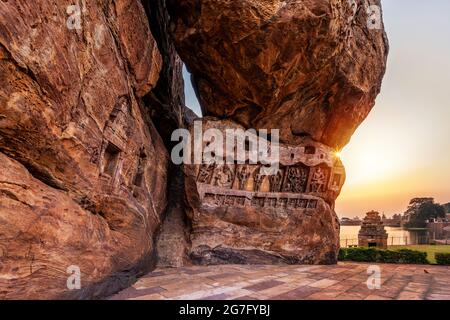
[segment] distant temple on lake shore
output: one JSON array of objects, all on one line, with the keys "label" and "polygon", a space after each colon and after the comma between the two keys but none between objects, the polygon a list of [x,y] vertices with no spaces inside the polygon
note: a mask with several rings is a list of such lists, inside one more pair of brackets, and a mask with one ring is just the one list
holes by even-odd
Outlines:
[{"label": "distant temple on lake shore", "polygon": [[387,243],[388,235],[384,227],[383,221],[378,212],[374,211],[371,211],[366,214],[366,216],[363,220],[358,236],[358,247],[374,247],[386,249],[387,247]]}]

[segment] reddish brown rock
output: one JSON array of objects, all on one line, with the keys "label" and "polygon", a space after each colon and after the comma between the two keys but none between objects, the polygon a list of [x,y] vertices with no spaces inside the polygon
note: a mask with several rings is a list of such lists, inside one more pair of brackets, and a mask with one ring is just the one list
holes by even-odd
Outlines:
[{"label": "reddish brown rock", "polygon": [[148,16],[150,20],[150,26],[162,57],[162,69],[157,83],[154,89],[145,96],[146,105],[151,109],[152,118],[159,132],[163,139],[170,148],[171,145],[171,135],[174,130],[184,126],[186,114],[184,90],[184,81],[182,71],[183,63],[177,53],[174,45],[169,36],[169,19],[164,0],[143,1]]},{"label": "reddish brown rock", "polygon": [[[262,163],[252,164],[247,155],[244,163],[219,164],[185,165],[187,202],[189,207],[188,216],[192,224],[190,257],[195,263],[204,264],[233,263],[270,264],[274,263],[325,264],[336,263],[339,244],[339,223],[334,210],[334,201],[339,194],[345,179],[345,172],[340,160],[336,158],[332,149],[320,143],[311,141],[296,145],[281,144],[280,148],[279,161],[279,171],[272,175],[264,175]],[[230,121],[219,121],[207,118],[203,122],[203,131],[213,128],[221,130],[243,128]],[[203,141],[203,148],[207,145],[209,141]],[[225,151],[224,158],[229,156]]]},{"label": "reddish brown rock", "polygon": [[[74,22],[74,10],[65,1],[39,2],[9,0],[0,2],[0,236],[0,299],[23,298],[85,298],[102,296],[126,286],[138,275],[150,270],[155,263],[153,238],[167,203],[166,197],[168,154],[140,98],[155,87],[162,64],[162,60],[150,31],[144,7],[136,0],[82,2],[80,10],[80,29]],[[73,264],[81,268],[81,290],[67,290],[67,268]]]},{"label": "reddish brown rock", "polygon": [[[184,83],[182,71],[183,63],[177,53],[168,31],[169,25],[169,19],[164,0],[154,0],[150,1],[142,1],[149,19],[151,30],[163,59],[162,67],[158,81],[154,89],[149,92],[143,99],[150,111],[152,119],[168,150],[172,148],[174,144],[171,140],[172,133],[175,129],[185,127],[192,119],[194,113],[185,106]],[[168,176],[168,205],[165,216],[157,236],[156,243],[158,266],[178,267],[188,263],[187,250],[189,229],[186,223],[186,218],[184,210],[184,191],[183,174],[180,167],[171,165]]]},{"label": "reddish brown rock", "polygon": [[[369,5],[380,6],[380,0],[313,0],[293,1],[269,0],[259,1],[187,0],[183,1],[169,0],[169,10],[173,23],[171,30],[179,53],[193,75],[194,83],[204,114],[232,119],[248,128],[280,129],[283,142],[298,143],[306,136],[334,148],[342,148],[349,140],[353,132],[369,113],[380,90],[382,78],[385,71],[388,48],[387,40],[381,21],[374,21],[367,11]],[[357,7],[350,7],[353,1]]]}]

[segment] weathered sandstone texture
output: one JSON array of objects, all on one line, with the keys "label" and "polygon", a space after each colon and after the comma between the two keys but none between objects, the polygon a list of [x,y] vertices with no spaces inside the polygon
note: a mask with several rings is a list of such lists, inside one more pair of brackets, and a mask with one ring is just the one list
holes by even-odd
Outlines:
[{"label": "weathered sandstone texture", "polygon": [[289,0],[235,1],[213,0],[167,0],[171,22],[170,32],[178,52],[192,75],[192,80],[204,114],[217,118],[204,120],[204,128],[221,129],[241,125],[243,129],[279,129],[281,142],[280,172],[273,176],[261,176],[261,165],[247,164],[215,165],[185,165],[187,202],[192,226],[190,257],[194,262],[202,264],[229,263],[335,263],[337,259],[339,226],[334,209],[334,202],[344,182],[344,168],[333,152],[345,146],[353,133],[373,107],[380,88],[386,65],[388,45],[381,18],[381,5],[379,0]]},{"label": "weathered sandstone texture", "polygon": [[369,113],[380,90],[382,78],[385,72],[388,44],[381,20],[379,28],[368,28],[371,23],[378,24],[367,11],[369,5],[381,5],[379,0],[287,0],[236,1],[214,0],[168,0],[168,7],[172,20],[171,30],[178,52],[190,71],[204,114],[235,120],[247,128],[281,129],[281,140],[290,143],[301,143],[303,137],[308,137],[334,148],[340,149],[346,144],[357,127]]},{"label": "weathered sandstone texture", "polygon": [[185,118],[188,111],[185,107],[184,86],[184,82],[182,72],[183,63],[178,55],[174,46],[168,35],[169,19],[165,4],[165,0],[152,0],[150,1],[143,1],[149,20],[151,31],[157,43],[159,51],[162,57],[162,69],[157,83],[154,89],[145,96],[144,100],[151,111],[152,118],[163,140],[170,149],[171,143],[171,133],[176,129],[185,126]]},{"label": "weathered sandstone texture", "polygon": [[333,152],[345,146],[358,126],[366,117],[374,105],[386,67],[388,45],[381,18],[380,0],[336,0],[296,1],[264,0],[260,1],[186,0],[168,0],[168,9],[171,20],[170,30],[179,54],[189,69],[204,115],[217,117],[203,120],[204,128],[224,129],[240,125],[245,129],[279,129],[281,142],[280,172],[272,176],[261,176],[261,164],[209,164],[185,166],[186,180],[186,196],[192,228],[190,256],[194,262],[202,264],[233,263],[336,263],[339,244],[339,225],[334,209],[334,202],[340,191],[345,178],[344,168]]},{"label": "weathered sandstone texture", "polygon": [[[280,144],[279,169],[276,174],[264,175],[262,163],[252,164],[246,152],[245,163],[185,165],[186,196],[189,207],[188,215],[192,224],[190,257],[195,263],[202,264],[236,263],[265,264],[280,263],[331,264],[336,262],[339,245],[339,223],[334,210],[334,201],[339,194],[345,179],[345,172],[340,160],[334,154],[330,147],[311,141],[296,145]],[[225,130],[243,128],[230,121],[205,118],[202,126],[204,131],[212,128],[221,130],[225,136]],[[230,157],[230,153],[224,152],[224,158]],[[208,141],[203,141],[203,148],[207,147]],[[273,144],[269,143],[267,148],[271,150]]]},{"label": "weathered sandstone texture", "polygon": [[[44,1],[0,0],[0,299],[100,298],[125,287],[155,266],[181,266],[192,262],[200,264],[237,263],[335,263],[339,244],[339,224],[333,207],[345,179],[345,170],[333,151],[343,147],[374,105],[385,69],[388,46],[383,28],[371,28],[366,6],[380,4],[380,0],[260,0],[225,1],[221,0],[148,0]],[[262,175],[262,163],[201,164],[179,167],[171,165],[168,152],[174,144],[170,136],[174,129],[192,126],[195,115],[184,106],[182,59],[192,73],[194,85],[206,118],[202,120],[203,129],[281,129],[279,170],[272,176]],[[77,269],[81,272],[81,289],[70,288],[70,284]]]},{"label": "weathered sandstone texture", "polygon": [[[25,298],[90,298],[106,295],[125,287],[139,275],[149,271],[155,263],[153,236],[161,221],[166,204],[168,153],[141,99],[156,86],[163,61],[150,30],[144,8],[138,0],[96,1],[82,1],[78,10],[65,1],[11,1],[0,1],[0,299]],[[66,284],[71,266],[78,266],[81,272],[81,290],[69,290]]]}]

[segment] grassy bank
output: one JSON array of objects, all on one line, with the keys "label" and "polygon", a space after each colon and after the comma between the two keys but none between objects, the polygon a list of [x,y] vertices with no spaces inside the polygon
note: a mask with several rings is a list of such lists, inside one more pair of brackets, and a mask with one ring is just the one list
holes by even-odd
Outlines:
[{"label": "grassy bank", "polygon": [[446,253],[450,253],[450,245],[409,245],[407,246],[389,246],[389,249],[395,250],[400,249],[406,249],[415,250],[428,253],[427,254],[427,259],[431,264],[435,264],[436,262],[435,257],[435,253],[437,252]]}]

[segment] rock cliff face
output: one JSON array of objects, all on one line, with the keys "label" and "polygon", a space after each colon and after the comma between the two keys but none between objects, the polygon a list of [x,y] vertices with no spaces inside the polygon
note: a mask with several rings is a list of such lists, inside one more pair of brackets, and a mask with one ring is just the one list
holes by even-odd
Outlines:
[{"label": "rock cliff face", "polygon": [[[108,295],[128,285],[158,263],[163,266],[180,266],[184,264],[255,263],[335,263],[337,254],[339,226],[333,207],[345,179],[345,170],[333,151],[343,147],[374,105],[386,64],[388,46],[382,23],[376,15],[380,0],[260,0],[227,1],[219,0],[118,0],[76,1],[75,5],[62,0],[45,1],[0,0],[0,299],[96,298]],[[170,136],[174,129],[192,126],[195,116],[184,104],[182,59],[187,64],[206,118],[201,120],[204,129],[281,129],[279,168],[272,176],[263,174],[265,164],[245,159],[244,163],[185,165],[182,169],[171,164],[168,151],[175,145]],[[77,269],[80,273],[81,288],[77,289]]]},{"label": "rock cliff face", "polygon": [[369,113],[380,90],[381,81],[385,71],[388,46],[379,12],[380,0],[333,0],[295,1],[267,0],[259,1],[187,0],[183,1],[169,0],[169,9],[173,22],[172,32],[179,53],[192,74],[204,115],[210,115],[234,120],[247,128],[281,129],[281,140],[290,143],[299,143],[306,136],[334,148],[342,148],[348,141],[354,131]]},{"label": "rock cliff face", "polygon": [[[68,6],[67,1],[0,1],[0,256],[0,298],[85,298],[105,295],[126,286],[138,275],[150,270],[155,263],[153,236],[160,223],[167,202],[166,195],[168,154],[141,98],[156,86],[163,61],[150,30],[143,6],[137,0],[89,1],[76,6]],[[69,290],[66,284],[69,266],[80,267],[82,290]]]}]

